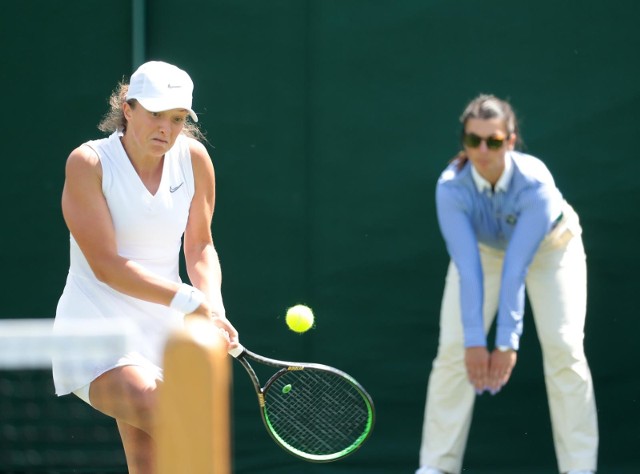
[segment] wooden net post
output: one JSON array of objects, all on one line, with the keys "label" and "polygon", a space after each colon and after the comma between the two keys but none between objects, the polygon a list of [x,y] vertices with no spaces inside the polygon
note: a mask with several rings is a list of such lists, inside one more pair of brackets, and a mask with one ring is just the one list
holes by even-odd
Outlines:
[{"label": "wooden net post", "polygon": [[225,343],[215,327],[204,320],[190,322],[185,329],[172,335],[165,348],[164,365],[164,382],[159,391],[157,450],[157,473],[162,474],[188,473],[193,474],[231,474],[230,412],[229,405],[231,376],[230,359],[227,354]]}]

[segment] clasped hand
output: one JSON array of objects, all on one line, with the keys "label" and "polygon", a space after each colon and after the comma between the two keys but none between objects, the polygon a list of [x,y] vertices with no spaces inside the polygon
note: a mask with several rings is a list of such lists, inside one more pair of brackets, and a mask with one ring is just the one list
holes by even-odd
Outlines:
[{"label": "clasped hand", "polygon": [[486,347],[468,347],[465,351],[465,364],[469,380],[478,395],[487,390],[493,395],[499,392],[502,387],[508,382],[517,359],[517,352],[513,350],[509,350],[504,352],[496,349],[489,353]]},{"label": "clasped hand", "polygon": [[238,347],[239,343],[239,336],[237,331],[227,318],[223,309],[216,311],[211,309],[208,303],[206,301],[192,313],[185,315],[185,321],[204,318],[216,327],[227,344],[227,351]]}]

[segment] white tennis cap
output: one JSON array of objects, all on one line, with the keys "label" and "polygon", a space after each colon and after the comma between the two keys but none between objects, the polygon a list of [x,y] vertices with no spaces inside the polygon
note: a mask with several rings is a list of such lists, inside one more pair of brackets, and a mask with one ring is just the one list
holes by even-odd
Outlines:
[{"label": "white tennis cap", "polygon": [[159,61],[150,61],[141,65],[131,76],[126,100],[135,99],[147,110],[153,112],[160,112],[173,109],[186,109],[189,113],[194,122],[198,122],[198,117],[192,109],[192,97],[194,85],[189,75],[184,71],[173,65]]}]

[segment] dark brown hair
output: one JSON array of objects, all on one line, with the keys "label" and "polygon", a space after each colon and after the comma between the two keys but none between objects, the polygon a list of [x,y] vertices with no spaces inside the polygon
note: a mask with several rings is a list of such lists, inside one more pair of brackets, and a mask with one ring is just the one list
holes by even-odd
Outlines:
[{"label": "dark brown hair", "polygon": [[[510,103],[493,95],[487,94],[480,94],[467,105],[459,119],[462,126],[461,133],[461,138],[464,133],[467,121],[471,119],[491,119],[498,118],[504,121],[507,131],[508,136],[516,134],[517,143],[520,143],[520,139],[518,122],[514,111]],[[465,151],[461,150],[450,162],[457,162],[458,170],[462,169],[468,160]]]}]

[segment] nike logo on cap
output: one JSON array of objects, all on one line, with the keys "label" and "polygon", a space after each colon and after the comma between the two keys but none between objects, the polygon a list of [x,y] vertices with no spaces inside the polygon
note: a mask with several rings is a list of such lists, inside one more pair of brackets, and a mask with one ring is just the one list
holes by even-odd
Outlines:
[{"label": "nike logo on cap", "polygon": [[180,88],[183,86],[179,84],[177,85],[169,83],[168,86],[168,88],[172,89],[175,88]]}]

